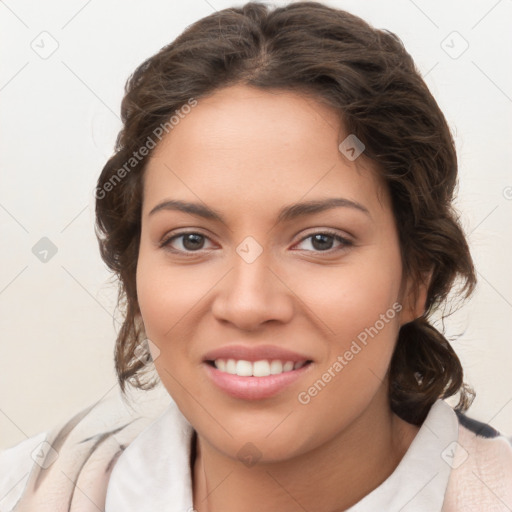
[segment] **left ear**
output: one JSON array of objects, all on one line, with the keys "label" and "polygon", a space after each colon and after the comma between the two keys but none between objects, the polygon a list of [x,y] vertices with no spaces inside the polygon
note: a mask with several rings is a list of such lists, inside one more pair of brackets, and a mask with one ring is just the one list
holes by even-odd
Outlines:
[{"label": "left ear", "polygon": [[426,301],[429,287],[432,277],[433,271],[432,269],[429,273],[423,274],[420,282],[413,281],[410,277],[407,281],[402,299],[403,308],[401,312],[400,324],[401,326],[414,320],[424,314]]}]

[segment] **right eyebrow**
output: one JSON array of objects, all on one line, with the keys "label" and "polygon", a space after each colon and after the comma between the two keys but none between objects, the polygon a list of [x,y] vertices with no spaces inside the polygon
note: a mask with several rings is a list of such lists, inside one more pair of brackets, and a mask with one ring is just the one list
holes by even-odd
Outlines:
[{"label": "right eyebrow", "polygon": [[165,200],[157,205],[149,212],[148,217],[159,211],[166,210],[176,210],[214,220],[224,223],[225,222],[221,214],[214,210],[200,203],[196,203],[178,200]]}]

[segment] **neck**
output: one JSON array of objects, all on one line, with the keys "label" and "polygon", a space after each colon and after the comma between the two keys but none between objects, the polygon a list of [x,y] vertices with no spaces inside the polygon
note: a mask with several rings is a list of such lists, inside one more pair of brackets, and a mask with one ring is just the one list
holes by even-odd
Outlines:
[{"label": "neck", "polygon": [[249,467],[221,453],[199,436],[193,473],[194,509],[198,512],[223,512],[273,510],[291,512],[299,509],[323,512],[338,512],[352,506],[377,487],[394,471],[420,428],[402,420],[389,409],[387,397],[377,396],[370,405],[349,427],[315,450],[287,460],[269,463],[261,462]]}]

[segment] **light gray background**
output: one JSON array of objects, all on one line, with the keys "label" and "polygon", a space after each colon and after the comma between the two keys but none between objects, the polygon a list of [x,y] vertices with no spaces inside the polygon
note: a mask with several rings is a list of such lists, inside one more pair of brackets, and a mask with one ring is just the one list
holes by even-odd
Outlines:
[{"label": "light gray background", "polygon": [[[113,367],[115,287],[99,256],[93,228],[95,182],[112,149],[121,124],[118,116],[125,80],[138,64],[175,38],[188,25],[211,12],[236,4],[222,0],[209,0],[124,2],[113,0],[26,2],[7,0],[0,3],[0,29],[2,48],[0,75],[0,97],[2,112],[0,131],[1,178],[0,197],[1,254],[0,281],[0,449],[52,427],[105,395],[118,393]],[[325,2],[360,15],[377,27],[390,29],[401,37],[447,117],[456,138],[460,162],[460,188],[458,205],[478,270],[479,286],[474,298],[446,323],[448,335],[464,334],[452,344],[462,360],[468,381],[478,391],[470,415],[512,435],[512,346],[509,323],[512,313],[511,229],[512,211],[512,75],[510,63],[512,52],[512,0],[450,1],[443,0],[347,1]],[[43,263],[31,250],[42,237],[48,237],[58,250]]]}]

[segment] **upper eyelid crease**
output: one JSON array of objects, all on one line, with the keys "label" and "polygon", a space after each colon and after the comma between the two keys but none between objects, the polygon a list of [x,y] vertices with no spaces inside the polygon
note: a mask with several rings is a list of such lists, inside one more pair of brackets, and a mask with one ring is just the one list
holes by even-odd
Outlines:
[{"label": "upper eyelid crease", "polygon": [[[309,215],[338,207],[348,207],[363,212],[371,218],[371,215],[368,209],[359,203],[343,198],[328,198],[330,199],[315,200],[289,205],[282,208],[279,213],[277,222],[281,223],[290,221],[302,216]],[[176,210],[220,222],[226,225],[226,221],[220,213],[215,210],[210,208],[203,204],[177,200],[165,200],[154,207],[148,214],[148,217],[162,210]]]},{"label": "upper eyelid crease", "polygon": [[[300,243],[319,234],[323,234],[335,239],[346,246],[353,246],[354,242],[348,237],[341,235],[330,229],[321,230],[321,229],[305,235],[294,244]],[[171,242],[189,234],[198,234],[211,241],[211,238],[200,231],[189,230],[169,235],[157,244],[161,248],[169,247]],[[192,254],[197,251],[185,251],[177,250],[178,252],[182,252]],[[320,253],[325,251],[317,251]]]}]

